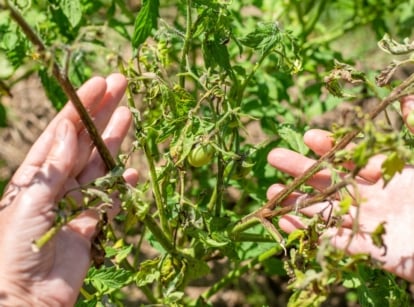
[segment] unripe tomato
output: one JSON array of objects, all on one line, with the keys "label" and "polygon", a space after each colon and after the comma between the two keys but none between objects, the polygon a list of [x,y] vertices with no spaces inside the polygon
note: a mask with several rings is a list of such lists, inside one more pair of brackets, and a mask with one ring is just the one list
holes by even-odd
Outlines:
[{"label": "unripe tomato", "polygon": [[191,150],[187,158],[189,164],[195,167],[200,167],[207,164],[211,161],[212,158],[214,153],[214,149],[211,145],[207,144],[207,145],[198,144]]},{"label": "unripe tomato", "polygon": [[406,119],[407,124],[411,127],[414,128],[414,110],[411,110]]}]

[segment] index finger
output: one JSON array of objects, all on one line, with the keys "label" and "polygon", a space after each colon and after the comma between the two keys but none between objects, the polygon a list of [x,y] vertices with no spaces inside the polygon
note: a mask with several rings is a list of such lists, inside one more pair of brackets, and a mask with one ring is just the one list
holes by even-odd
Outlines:
[{"label": "index finger", "polygon": [[[80,131],[83,126],[77,111],[72,103],[68,102],[65,106],[50,123],[31,148],[21,166],[21,168],[27,165],[32,165],[36,166],[41,165],[50,150],[58,123],[66,119],[74,124],[76,131]],[[88,112],[89,113],[93,113],[94,109],[98,106],[105,94],[107,86],[106,79],[99,77],[94,77],[86,82],[77,92],[80,99]]]}]

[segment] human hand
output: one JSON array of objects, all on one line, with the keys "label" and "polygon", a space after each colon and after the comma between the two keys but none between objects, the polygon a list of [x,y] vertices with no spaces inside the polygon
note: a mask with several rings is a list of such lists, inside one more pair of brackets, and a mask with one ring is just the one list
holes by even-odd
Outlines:
[{"label": "human hand", "polygon": [[[74,107],[69,102],[48,126],[30,150],[26,158],[11,180],[0,203],[0,305],[55,306],[66,306],[74,304],[90,264],[91,241],[95,235],[96,225],[99,219],[99,213],[92,209],[86,210],[65,226],[38,252],[34,252],[31,245],[33,240],[38,239],[54,225],[56,204],[68,191],[76,199],[80,201],[82,196],[77,188],[107,173],[105,165],[96,151]],[[121,74],[113,74],[106,79],[95,77],[84,84],[78,92],[79,97],[93,118],[94,122],[111,153],[115,155],[126,135],[131,122],[131,116],[128,108],[116,106],[124,94],[126,86],[126,79]],[[135,186],[138,176],[135,170],[129,169],[124,172],[123,176],[127,183]]]},{"label": "human hand", "polygon": [[[359,204],[354,204],[346,215],[342,216],[342,222],[335,228],[328,228],[324,236],[328,237],[334,246],[345,251],[350,254],[366,253],[382,263],[383,268],[409,281],[414,282],[414,245],[412,241],[414,234],[414,193],[412,189],[414,185],[414,167],[408,165],[385,186],[381,176],[381,166],[384,156],[374,156],[369,162],[365,168],[360,171],[356,180],[357,184],[358,198],[364,200]],[[268,162],[277,169],[295,177],[301,176],[315,161],[290,150],[279,148],[271,151],[268,156]],[[304,137],[305,144],[318,155],[322,155],[330,150],[333,145],[333,141],[328,132],[320,130],[309,130]],[[332,204],[334,212],[338,207],[339,200],[328,203],[324,202],[316,204],[301,210],[304,215],[311,216],[321,213],[325,219],[329,219],[327,206]],[[292,214],[281,217],[279,224],[281,229],[289,233],[296,229],[305,227],[304,221],[297,216]],[[313,176],[307,183],[319,190],[326,189],[331,183],[331,176],[329,170],[322,170]],[[377,247],[372,243],[371,234],[381,222],[385,222],[385,228],[386,232],[383,238],[386,249]],[[414,109],[414,96],[404,98],[401,104],[403,118],[406,119],[410,111]],[[268,189],[267,197],[270,199],[283,189],[283,185],[275,184]],[[307,197],[299,193],[293,193],[284,201],[284,205],[293,205],[299,197]],[[352,163],[347,163],[343,166],[349,170],[353,168]],[[352,230],[356,222],[357,228],[356,234]],[[413,133],[413,128],[409,127]]]}]

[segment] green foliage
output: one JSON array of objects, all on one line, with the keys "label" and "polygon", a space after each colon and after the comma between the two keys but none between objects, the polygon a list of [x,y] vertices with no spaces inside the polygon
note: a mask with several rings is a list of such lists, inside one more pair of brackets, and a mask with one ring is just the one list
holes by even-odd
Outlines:
[{"label": "green foliage", "polygon": [[159,6],[159,0],[145,0],[143,5],[135,21],[134,28],[134,33],[132,37],[132,47],[137,48],[150,36],[152,29],[157,28],[157,22]]},{"label": "green foliage", "polygon": [[[106,237],[103,243],[106,254],[105,266],[89,269],[77,306],[97,306],[107,304],[122,304],[129,287],[139,288],[150,304],[202,306],[212,303],[213,296],[228,288],[238,288],[240,278],[245,280],[253,297],[260,297],[264,304],[273,305],[256,281],[249,281],[249,276],[261,275],[289,280],[289,306],[317,306],[328,299],[332,288],[342,285],[355,292],[360,305],[403,305],[408,302],[405,285],[393,276],[375,269],[367,255],[346,256],[319,238],[328,225],[317,216],[306,221],[307,228],[289,234],[279,234],[277,226],[278,218],[266,219],[267,223],[244,225],[247,231],[236,231],[242,220],[266,204],[266,190],[274,182],[287,184],[291,179],[267,165],[266,156],[273,147],[285,147],[304,154],[310,154],[301,137],[305,130],[342,102],[338,97],[354,102],[384,98],[395,84],[394,72],[413,60],[399,58],[398,63],[383,59],[377,46],[391,54],[411,52],[412,44],[402,38],[411,34],[413,2],[375,0],[371,1],[254,1],[246,0],[230,1],[208,0],[176,1],[145,0],[138,10],[122,0],[32,1],[26,7],[19,7],[24,17],[37,32],[48,48],[44,54],[35,49],[4,10],[0,12],[0,61],[7,68],[0,78],[5,88],[0,94],[6,95],[23,70],[25,77],[36,73],[54,107],[60,110],[65,100],[62,90],[50,74],[51,64],[55,62],[77,87],[94,74],[103,74],[118,69],[128,78],[128,105],[134,116],[134,140],[130,150],[139,154],[146,165],[134,165],[143,172],[140,184],[122,195],[122,211],[112,226],[104,229]],[[388,182],[413,157],[407,147],[407,136],[385,124],[366,122],[365,110],[357,110],[349,125],[339,127],[335,123],[344,115],[335,110],[335,118],[322,128],[333,128],[335,138],[339,139],[357,126],[361,131],[355,147],[336,152],[335,161],[328,167],[336,171],[345,160],[352,160],[357,167],[364,167],[372,156],[379,153],[387,155],[382,167],[384,183]],[[85,198],[91,203],[106,199],[118,186],[119,173],[111,173],[83,188]],[[200,297],[189,299],[186,287],[202,281],[207,289]],[[349,211],[354,199],[344,192],[336,218]],[[371,236],[376,246],[383,246],[384,225],[380,224]],[[156,255],[142,259],[144,241],[149,244]],[[203,153],[202,148],[209,148],[203,163],[194,163],[194,155]],[[211,274],[221,261],[227,266],[215,280]],[[0,126],[7,122],[0,103]],[[379,67],[383,67],[376,80],[374,76]],[[132,55],[125,50],[132,47]]]}]

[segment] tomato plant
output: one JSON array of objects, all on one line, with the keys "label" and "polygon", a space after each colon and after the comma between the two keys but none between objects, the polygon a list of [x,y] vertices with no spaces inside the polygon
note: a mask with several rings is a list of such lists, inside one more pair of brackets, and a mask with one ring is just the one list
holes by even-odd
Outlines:
[{"label": "tomato plant", "polygon": [[[316,306],[331,300],[341,286],[347,289],[343,301],[365,305],[410,304],[405,282],[371,264],[367,256],[350,257],[326,245],[319,245],[318,236],[328,226],[316,217],[310,220],[307,230],[295,232],[289,236],[277,231],[278,216],[258,221],[256,214],[266,206],[266,189],[275,182],[289,184],[291,179],[267,166],[266,155],[274,147],[288,148],[304,154],[310,154],[302,139],[303,132],[310,127],[332,129],[338,142],[351,133],[364,136],[354,151],[336,151],[335,160],[321,162],[335,168],[342,159],[352,159],[361,168],[375,153],[392,153],[383,174],[387,181],[398,171],[398,165],[412,158],[403,150],[410,144],[405,129],[401,132],[389,124],[385,129],[372,118],[366,119],[368,100],[384,101],[399,84],[397,70],[413,60],[408,59],[392,62],[396,52],[408,53],[410,44],[401,42],[412,34],[414,2],[410,1],[323,1],[188,0],[184,1],[145,0],[136,5],[134,1],[100,0],[2,1],[0,14],[0,126],[13,125],[13,117],[4,101],[10,100],[15,86],[29,78],[38,78],[53,106],[59,110],[67,99],[51,68],[55,63],[73,85],[78,86],[91,76],[118,70],[128,78],[127,103],[134,116],[133,136],[126,155],[121,155],[119,160],[142,171],[140,183],[124,194],[123,212],[104,229],[105,266],[90,269],[78,302],[78,306],[133,303],[171,305],[205,306],[219,304],[228,289],[236,289],[240,305]],[[11,3],[45,46],[41,51],[5,6]],[[94,184],[106,193],[118,183],[105,178]],[[341,105],[351,102],[363,111],[341,111]],[[309,190],[303,180],[297,188]],[[411,113],[406,120],[410,125],[414,119]],[[190,291],[201,284],[202,292]],[[409,68],[402,68],[402,80]],[[132,300],[134,292],[139,292],[139,298]],[[284,288],[284,294],[273,288]]]}]

